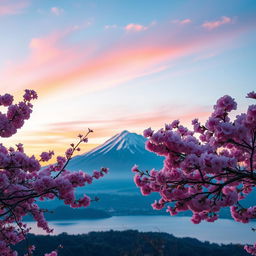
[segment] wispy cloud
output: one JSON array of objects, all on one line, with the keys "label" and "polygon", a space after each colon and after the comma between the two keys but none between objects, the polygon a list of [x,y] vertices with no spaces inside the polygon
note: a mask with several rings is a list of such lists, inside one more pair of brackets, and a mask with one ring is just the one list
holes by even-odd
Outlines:
[{"label": "wispy cloud", "polygon": [[56,7],[52,7],[50,10],[52,14],[56,15],[57,16],[62,15],[60,14],[64,13],[64,10],[62,8]]},{"label": "wispy cloud", "polygon": [[140,24],[129,23],[131,24],[128,24],[123,28],[127,31],[134,31],[138,32],[139,31],[143,31],[148,29],[148,27]]},{"label": "wispy cloud", "polygon": [[115,24],[109,25],[105,25],[104,27],[106,30],[111,29],[120,29],[130,32],[138,32],[147,30],[152,27],[154,27],[157,23],[156,21],[152,21],[151,23],[146,26],[147,25],[144,25],[136,23],[130,23],[124,26],[122,26]]},{"label": "wispy cloud", "polygon": [[[54,123],[49,124],[49,131],[68,130],[81,130],[81,127],[96,127],[96,130],[108,128],[113,130],[117,129],[134,129],[134,127],[138,127],[140,129],[144,127],[151,126],[158,128],[162,127],[165,123],[169,123],[176,119],[178,119],[183,123],[190,126],[191,122],[194,118],[198,118],[201,120],[206,120],[206,118],[210,116],[210,108],[204,106],[204,110],[201,109],[203,108],[195,107],[191,109],[187,109],[181,106],[176,106],[171,105],[149,112],[144,112],[131,115],[133,116],[123,114],[122,117],[118,117],[110,119],[100,119],[102,120],[95,119],[83,121],[69,121]],[[179,109],[179,112],[175,111],[172,111],[172,109]]]},{"label": "wispy cloud", "polygon": [[[169,105],[162,108],[146,112],[141,112],[133,115],[123,114],[122,117],[118,116],[110,117],[107,119],[93,119],[82,121],[70,121],[51,123],[45,126],[40,130],[20,131],[19,137],[21,138],[19,141],[25,145],[31,145],[26,149],[26,153],[39,155],[43,151],[54,148],[56,155],[63,153],[70,143],[75,142],[77,135],[82,132],[86,132],[88,127],[93,128],[94,132],[90,134],[89,143],[84,146],[83,151],[87,151],[100,144],[110,137],[124,130],[127,130],[141,134],[145,128],[150,127],[154,129],[159,129],[165,125],[165,123],[169,123],[176,119],[179,119],[183,125],[191,127],[191,120],[196,117],[200,120],[205,120],[210,114],[210,109],[204,106],[204,110],[198,107],[187,109],[185,109],[181,106],[171,106]],[[172,111],[172,109],[179,109],[179,113],[176,111]],[[42,140],[38,141],[38,138],[43,138]],[[14,137],[14,139],[13,146],[16,142]],[[8,143],[12,142],[9,138]]]},{"label": "wispy cloud", "polygon": [[27,88],[33,88],[39,91],[42,96],[59,88],[66,90],[78,91],[82,90],[83,94],[116,86],[139,77],[146,76],[153,73],[162,71],[160,67],[167,66],[168,63],[187,56],[197,54],[205,51],[205,49],[215,51],[218,44],[225,43],[241,32],[242,28],[234,29],[228,32],[218,31],[210,34],[202,31],[199,33],[187,33],[187,26],[182,26],[182,30],[176,36],[175,32],[166,33],[165,30],[169,29],[168,25],[162,26],[158,24],[142,33],[125,33],[111,40],[111,44],[106,44],[99,40],[95,41],[87,39],[78,43],[72,42],[69,39],[78,29],[73,27],[44,36],[32,39],[29,44],[29,55],[22,61],[14,61],[0,71],[1,83],[15,91]]},{"label": "wispy cloud", "polygon": [[207,21],[202,24],[202,27],[208,30],[216,29],[217,28],[225,24],[229,24],[233,22],[233,19],[229,17],[225,16],[221,17],[219,20],[211,21]]},{"label": "wispy cloud", "polygon": [[29,1],[19,0],[0,0],[0,16],[8,15],[12,15],[20,13],[23,9],[27,7],[29,3],[27,2]]},{"label": "wispy cloud", "polygon": [[188,19],[178,20],[173,20],[172,23],[178,24],[182,25],[192,23],[192,20],[187,18]]}]

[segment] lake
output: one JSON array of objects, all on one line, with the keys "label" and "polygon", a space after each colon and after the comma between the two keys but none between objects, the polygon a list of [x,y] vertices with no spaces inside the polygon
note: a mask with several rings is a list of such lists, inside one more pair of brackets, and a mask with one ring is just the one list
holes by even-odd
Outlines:
[{"label": "lake", "polygon": [[[151,231],[156,232],[165,232],[173,235],[177,237],[189,237],[196,238],[202,241],[207,241],[226,244],[228,243],[253,244],[256,240],[256,233],[251,230],[252,227],[256,227],[256,222],[252,222],[248,224],[238,223],[228,219],[220,219],[213,223],[202,222],[202,223],[196,225],[191,222],[189,217],[154,216],[115,216],[107,219],[83,220],[49,221],[51,228],[54,228],[54,234],[59,234],[65,232],[69,234],[78,234],[87,233],[93,231],[100,231],[117,230],[122,231],[130,229],[147,232]],[[32,233],[37,234],[45,234],[44,231],[37,227],[35,222],[27,222],[32,228]]]}]

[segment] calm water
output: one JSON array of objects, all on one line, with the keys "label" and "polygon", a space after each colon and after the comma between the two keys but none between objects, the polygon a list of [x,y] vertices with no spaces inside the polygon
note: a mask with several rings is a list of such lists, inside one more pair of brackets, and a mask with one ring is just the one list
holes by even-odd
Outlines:
[{"label": "calm water", "polygon": [[[248,243],[253,244],[256,240],[256,232],[251,231],[251,227],[256,227],[256,222],[248,224],[237,223],[231,220],[225,219],[221,219],[213,223],[208,223],[204,222],[196,225],[191,222],[189,217],[151,216],[117,216],[106,219],[92,220],[83,220],[51,221],[49,222],[51,227],[54,228],[54,234],[59,234],[66,231],[69,234],[78,234],[87,233],[93,231],[98,231],[117,230],[121,231],[131,229],[142,231],[165,232],[172,234],[177,237],[191,237],[196,238],[202,241],[207,241],[219,243],[241,243],[243,244]],[[41,229],[37,228],[36,223],[30,221],[29,224],[32,228],[32,232],[36,234],[46,234]]]}]

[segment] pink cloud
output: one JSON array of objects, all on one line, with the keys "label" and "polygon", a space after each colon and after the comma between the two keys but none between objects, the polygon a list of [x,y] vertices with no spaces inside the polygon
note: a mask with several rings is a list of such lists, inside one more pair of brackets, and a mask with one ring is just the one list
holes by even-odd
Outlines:
[{"label": "pink cloud", "polygon": [[74,134],[78,134],[82,127],[93,127],[95,132],[89,137],[92,139],[97,139],[105,137],[112,136],[117,133],[121,131],[126,129],[140,133],[142,133],[145,128],[151,127],[154,129],[159,129],[166,124],[170,123],[174,120],[179,119],[182,125],[192,129],[191,121],[195,118],[199,118],[199,120],[204,122],[209,117],[211,112],[208,106],[204,106],[202,111],[202,106],[195,107],[188,109],[184,109],[178,113],[176,110],[177,108],[181,109],[181,106],[170,105],[164,107],[161,109],[157,109],[150,111],[145,112],[141,112],[131,115],[129,111],[125,113],[121,116],[112,117],[108,116],[108,118],[100,120],[94,119],[83,121],[77,120],[79,121],[69,121],[53,123],[49,123],[45,128],[45,130],[41,132],[40,136],[36,133],[32,133],[33,136],[42,137],[43,134],[52,135],[60,135],[65,137],[71,139]]},{"label": "pink cloud", "polygon": [[52,7],[51,9],[51,13],[57,16],[61,15],[64,11],[64,10],[58,7]]},{"label": "pink cloud", "polygon": [[211,30],[219,27],[225,24],[229,24],[233,22],[233,21],[230,17],[224,16],[222,17],[221,18],[221,19],[215,21],[209,22],[208,21],[202,24],[202,27],[207,28],[205,29]]},{"label": "pink cloud", "polygon": [[127,31],[143,31],[148,29],[149,28],[140,24],[136,24],[130,23],[131,24],[128,24],[123,28]]},{"label": "pink cloud", "polygon": [[[130,114],[129,111],[125,112],[122,116],[112,116],[108,115],[106,119],[90,119],[86,121],[73,121],[68,120],[64,122],[49,123],[41,129],[26,131],[21,131],[22,135],[19,135],[19,141],[25,145],[29,145],[25,152],[32,154],[39,154],[46,149],[54,148],[55,154],[58,155],[64,153],[67,145],[63,142],[74,142],[77,134],[81,133],[82,127],[85,129],[85,127],[93,128],[94,132],[90,136],[89,142],[94,143],[105,142],[106,137],[110,137],[122,131],[127,129],[141,134],[145,128],[151,127],[154,129],[159,129],[165,125],[165,123],[169,123],[178,118],[184,126],[191,128],[191,122],[195,117],[204,122],[210,115],[211,111],[207,106],[196,107],[192,108],[177,112],[176,110],[182,108],[182,106],[169,105],[164,107],[161,109],[156,109],[151,111],[141,112],[134,114]],[[97,145],[87,144],[88,150]],[[17,143],[14,139],[13,144]]]},{"label": "pink cloud", "polygon": [[127,26],[121,27],[115,24],[111,25],[105,25],[104,28],[107,29],[111,29],[122,28],[127,31],[136,31],[134,32],[144,31],[150,28],[150,27],[154,27],[157,23],[156,21],[152,21],[148,26],[146,26],[139,24],[132,23],[125,25]]},{"label": "pink cloud", "polygon": [[192,120],[195,118],[199,118],[201,120],[206,120],[210,116],[211,112],[209,109],[202,110],[199,106],[189,110],[184,109],[182,114],[174,111],[170,111],[170,109],[176,109],[177,106],[173,106],[169,105],[171,106],[166,106],[164,110],[158,110],[150,112],[143,113],[139,113],[135,116],[123,115],[122,118],[111,119],[101,120],[73,121],[69,121],[54,123],[49,124],[50,130],[53,131],[56,129],[56,131],[66,129],[70,129],[70,128],[79,130],[81,125],[91,127],[99,127],[106,128],[106,127],[114,129],[116,127],[123,127],[128,129],[132,127],[141,127],[139,126],[145,127],[145,124],[149,126],[151,125],[157,127],[161,127],[166,123],[171,122],[176,119],[179,119],[187,125],[190,125]]},{"label": "pink cloud", "polygon": [[191,23],[193,21],[190,19],[184,19],[182,20],[176,20],[172,21],[172,23],[181,24],[182,25]]},{"label": "pink cloud", "polygon": [[[104,89],[122,84],[128,81],[154,73],[160,72],[176,59],[180,59],[186,56],[192,55],[210,50],[215,50],[218,45],[225,43],[242,31],[233,31],[227,32],[192,34],[187,32],[185,26],[183,34],[179,32],[178,37],[175,31],[172,35],[165,33],[167,27],[158,25],[144,33],[136,35],[136,43],[133,33],[127,33],[116,39],[109,44],[105,44],[99,40],[95,41],[87,40],[76,43],[69,41],[70,36],[78,30],[72,28],[50,34],[42,37],[34,38],[30,41],[29,48],[29,55],[22,61],[13,62],[0,71],[0,77],[5,78],[0,82],[14,91],[21,90],[25,88],[32,88],[38,91],[41,96],[62,88],[62,90],[82,91],[83,94],[90,92]],[[79,89],[73,90],[74,86]]]},{"label": "pink cloud", "polygon": [[19,72],[25,72],[30,69],[38,69],[41,67],[46,67],[46,65],[50,65],[50,63],[53,63],[53,65],[58,64],[61,57],[64,54],[65,57],[72,56],[73,52],[64,49],[58,45],[59,40],[60,40],[68,35],[67,34],[71,33],[73,29],[76,30],[76,28],[73,28],[69,31],[65,31],[52,34],[46,37],[38,38],[32,38],[29,44],[30,51],[30,55],[27,60],[24,61],[22,65],[18,65],[13,69]]},{"label": "pink cloud", "polygon": [[16,0],[8,0],[10,1],[4,0],[0,0],[0,16],[8,15],[12,15],[20,13],[22,10],[28,6],[28,1]]}]

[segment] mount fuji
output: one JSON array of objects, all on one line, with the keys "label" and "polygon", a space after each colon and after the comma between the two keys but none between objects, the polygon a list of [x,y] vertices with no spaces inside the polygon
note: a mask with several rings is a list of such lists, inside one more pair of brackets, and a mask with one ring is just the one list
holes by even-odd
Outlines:
[{"label": "mount fuji", "polygon": [[154,168],[158,169],[162,168],[164,158],[146,150],[145,145],[146,139],[142,136],[135,133],[131,133],[125,130],[118,134],[112,137],[103,144],[88,152],[82,155],[77,156],[72,159],[68,164],[67,169],[72,170],[83,170],[90,173],[94,170],[98,170],[102,167],[106,167],[109,168],[109,173],[103,178],[112,179],[125,179],[133,177],[133,174],[131,173],[131,169],[135,164],[139,166],[140,169],[144,170],[148,170]]},{"label": "mount fuji", "polygon": [[[110,209],[121,212],[130,213],[132,206],[136,205],[135,211],[140,212],[141,207],[151,210],[150,204],[154,201],[150,196],[146,198],[141,196],[139,190],[136,186],[133,180],[134,174],[130,171],[135,164],[142,170],[149,170],[153,168],[158,169],[162,168],[164,158],[146,150],[145,145],[146,139],[142,136],[135,133],[131,133],[127,131],[122,131],[122,132],[112,137],[103,144],[84,154],[78,155],[71,159],[67,167],[67,170],[75,171],[82,170],[92,175],[93,170],[100,170],[101,167],[105,167],[109,168],[109,173],[99,180],[96,180],[88,186],[80,187],[76,189],[76,194],[80,195],[85,193],[91,196],[97,196],[101,198],[99,202],[93,204],[93,207],[98,209],[110,211]],[[47,202],[43,202],[42,207],[53,209],[62,205],[60,200],[55,200]]]}]

